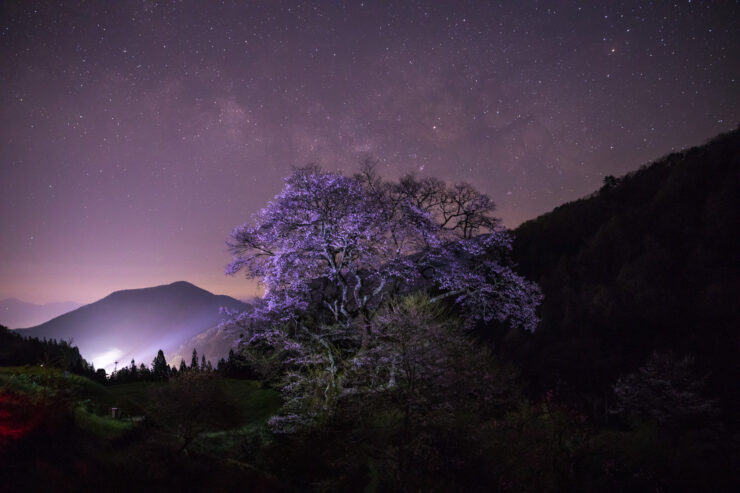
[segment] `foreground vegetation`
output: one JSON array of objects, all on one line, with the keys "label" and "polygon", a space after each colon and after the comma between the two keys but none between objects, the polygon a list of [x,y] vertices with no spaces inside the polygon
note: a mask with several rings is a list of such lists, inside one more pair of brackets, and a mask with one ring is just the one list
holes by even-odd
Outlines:
[{"label": "foreground vegetation", "polygon": [[[84,377],[45,367],[0,367],[0,467],[3,479],[0,491],[147,491],[158,488],[185,491],[219,491],[240,490],[245,483],[258,491],[279,491],[280,485],[267,474],[241,461],[241,449],[263,435],[267,417],[275,412],[280,404],[279,395],[254,381],[222,379],[201,374],[188,382],[190,402],[179,401],[180,406],[172,408],[170,396],[184,394],[176,382],[145,382],[116,386],[103,386]],[[111,417],[112,407],[121,409],[122,415],[118,420]]]},{"label": "foreground vegetation", "polygon": [[[469,353],[448,353],[441,374],[413,376],[418,362],[409,359],[394,391],[339,399],[330,411],[316,412],[317,423],[296,433],[276,433],[266,423],[280,408],[281,396],[262,381],[223,379],[215,373],[188,372],[164,381],[102,386],[88,378],[41,366],[3,367],[0,371],[0,460],[4,491],[122,491],[174,488],[183,491],[533,491],[721,491],[736,480],[733,458],[736,451],[726,436],[728,430],[698,388],[682,380],[686,363],[674,358],[658,359],[648,373],[669,386],[651,386],[649,380],[636,376],[626,385],[668,404],[669,416],[647,415],[624,398],[625,407],[605,427],[547,393],[535,399],[527,397],[517,370],[484,352],[473,358]],[[433,334],[455,322],[452,315],[431,309],[417,296],[396,312],[395,324],[412,328],[407,340],[410,351],[419,344],[412,327],[431,329]],[[441,336],[428,354],[437,360],[451,341]],[[112,406],[122,410],[120,420],[109,417]],[[681,392],[678,399],[671,392],[671,385]]]}]

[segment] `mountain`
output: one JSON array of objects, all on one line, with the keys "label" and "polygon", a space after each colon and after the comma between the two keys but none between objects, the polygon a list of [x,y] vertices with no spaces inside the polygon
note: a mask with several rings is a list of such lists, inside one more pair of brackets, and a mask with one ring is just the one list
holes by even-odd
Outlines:
[{"label": "mountain", "polygon": [[44,304],[35,304],[26,302],[13,298],[0,300],[0,324],[10,328],[26,327],[40,324],[60,315],[73,310],[81,306],[81,304],[73,302],[64,302]]},{"label": "mountain", "polygon": [[224,307],[234,310],[246,310],[249,306],[229,296],[215,295],[183,280],[168,285],[114,292],[105,298],[55,318],[43,324],[26,329],[21,329],[24,336],[54,339],[72,340],[86,360],[91,361],[99,368],[112,369],[117,361],[119,365],[128,365],[132,359],[149,365],[160,348],[167,354],[173,353],[193,337],[218,325],[222,319],[219,308]]},{"label": "mountain", "polygon": [[185,360],[186,364],[190,364],[193,349],[197,349],[199,364],[201,355],[205,355],[206,359],[210,361],[215,366],[220,358],[226,358],[230,349],[235,348],[235,346],[244,334],[239,332],[235,332],[222,327],[215,326],[194,336],[180,345],[177,349],[170,353],[166,353],[166,358],[169,363],[178,367],[181,360]]},{"label": "mountain", "polygon": [[562,393],[589,397],[595,410],[599,405],[602,417],[614,382],[619,376],[636,370],[655,351],[695,357],[697,377],[706,376],[707,391],[726,402],[727,409],[740,408],[740,387],[736,386],[740,368],[740,129],[718,137],[702,146],[671,154],[622,178],[606,177],[602,188],[591,196],[560,206],[553,211],[521,225],[514,233],[513,256],[519,272],[540,285],[545,297],[539,311],[542,321],[534,334],[522,334],[500,326],[495,332],[499,349],[516,358],[538,391],[556,389]]}]

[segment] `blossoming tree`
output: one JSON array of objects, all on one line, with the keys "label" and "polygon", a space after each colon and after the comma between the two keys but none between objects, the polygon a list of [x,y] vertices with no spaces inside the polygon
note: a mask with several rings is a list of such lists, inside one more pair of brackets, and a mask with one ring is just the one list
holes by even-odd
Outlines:
[{"label": "blossoming tree", "polygon": [[386,301],[409,292],[424,290],[432,293],[431,302],[453,301],[469,326],[493,318],[533,331],[538,321],[534,311],[540,300],[539,288],[515,273],[506,261],[512,238],[492,215],[494,203],[467,183],[451,186],[432,178],[403,177],[397,184],[381,180],[371,163],[366,163],[358,175],[349,177],[312,166],[296,169],[285,181],[284,189],[249,223],[235,228],[227,245],[235,258],[226,270],[229,275],[241,272],[263,284],[265,293],[254,311],[232,315],[231,323],[249,331],[247,344],[287,352],[284,361],[292,366],[293,388],[305,384],[307,369],[322,368],[322,387],[339,391],[337,380],[349,361],[357,363],[374,343],[373,318]]}]

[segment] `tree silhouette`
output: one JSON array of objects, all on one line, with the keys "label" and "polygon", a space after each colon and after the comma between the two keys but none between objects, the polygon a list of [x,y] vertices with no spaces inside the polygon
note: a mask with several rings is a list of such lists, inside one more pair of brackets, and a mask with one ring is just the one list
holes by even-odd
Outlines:
[{"label": "tree silhouette", "polygon": [[163,352],[160,348],[152,364],[152,377],[156,380],[166,380],[168,377],[168,366]]}]

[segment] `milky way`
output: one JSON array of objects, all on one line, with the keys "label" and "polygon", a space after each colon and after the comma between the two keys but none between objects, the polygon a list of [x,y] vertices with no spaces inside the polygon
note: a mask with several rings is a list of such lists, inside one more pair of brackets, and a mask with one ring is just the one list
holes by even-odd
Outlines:
[{"label": "milky way", "polygon": [[606,174],[620,175],[668,152],[696,144],[737,126],[740,115],[740,6],[735,2],[466,2],[392,2],[119,2],[2,2],[0,18],[0,294],[38,302],[57,300],[91,301],[114,290],[186,279],[210,290],[245,297],[255,292],[247,281],[222,276],[229,257],[223,244],[231,228],[244,222],[278,192],[291,167],[316,161],[326,168],[354,172],[360,159],[372,156],[389,179],[407,172],[472,183],[497,201],[499,214],[509,227],[597,189]]}]

